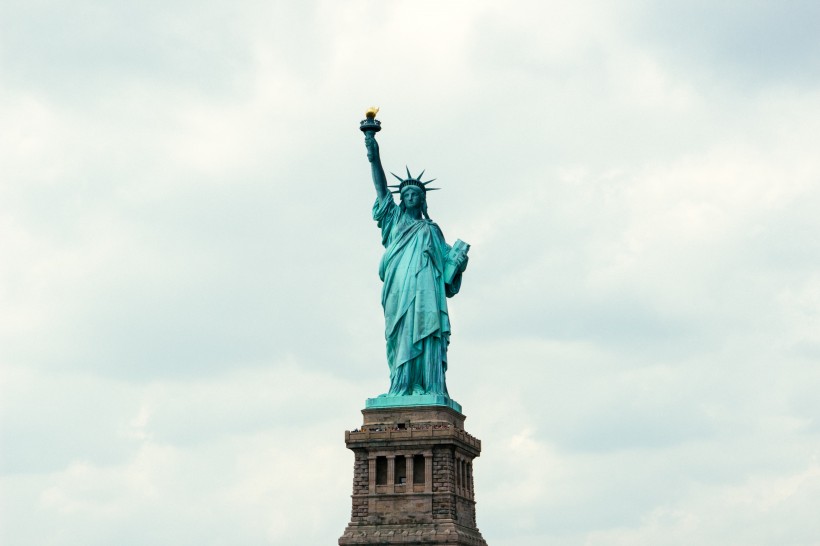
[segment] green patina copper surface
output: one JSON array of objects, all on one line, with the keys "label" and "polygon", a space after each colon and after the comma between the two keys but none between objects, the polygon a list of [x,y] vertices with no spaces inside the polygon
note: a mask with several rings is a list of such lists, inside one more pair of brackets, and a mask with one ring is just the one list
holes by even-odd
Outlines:
[{"label": "green patina copper surface", "polygon": [[426,406],[447,406],[461,414],[462,408],[459,403],[445,395],[431,394],[424,395],[384,396],[366,399],[365,409],[393,407]]},{"label": "green patina copper surface", "polygon": [[386,349],[390,375],[390,387],[388,393],[367,400],[367,407],[380,407],[426,405],[444,405],[460,411],[461,406],[449,398],[445,379],[450,329],[447,300],[459,292],[462,276],[467,264],[466,250],[470,246],[462,243],[454,250],[447,244],[440,228],[428,215],[426,198],[428,182],[421,181],[423,173],[414,178],[407,169],[407,178],[395,177],[401,182],[394,187],[400,198],[399,203],[395,202],[387,185],[375,133],[382,127],[370,114],[362,124],[371,172],[377,195],[373,208],[373,218],[380,228],[385,251],[379,267],[379,276],[383,282],[382,305],[384,310]]}]

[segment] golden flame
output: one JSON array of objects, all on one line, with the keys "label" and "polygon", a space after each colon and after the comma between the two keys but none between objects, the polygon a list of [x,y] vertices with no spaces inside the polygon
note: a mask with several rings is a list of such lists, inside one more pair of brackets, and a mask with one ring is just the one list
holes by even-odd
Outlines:
[{"label": "golden flame", "polygon": [[367,119],[374,119],[379,110],[379,108],[374,106],[368,109],[365,114]]}]

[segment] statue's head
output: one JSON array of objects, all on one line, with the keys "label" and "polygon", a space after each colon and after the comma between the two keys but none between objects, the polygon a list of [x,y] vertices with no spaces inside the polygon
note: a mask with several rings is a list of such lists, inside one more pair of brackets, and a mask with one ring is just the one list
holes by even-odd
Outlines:
[{"label": "statue's head", "polygon": [[438,188],[428,188],[427,185],[436,179],[434,179],[424,182],[421,179],[425,171],[422,171],[416,178],[411,175],[408,168],[406,168],[408,178],[404,179],[393,173],[390,173],[399,180],[400,184],[389,186],[397,189],[392,191],[392,193],[399,193],[401,201],[400,206],[403,210],[419,208],[425,218],[430,219],[427,213],[426,192],[440,189]]},{"label": "statue's head", "polygon": [[412,185],[407,185],[400,192],[400,196],[401,204],[407,209],[422,208],[426,208],[426,196],[424,190]]}]

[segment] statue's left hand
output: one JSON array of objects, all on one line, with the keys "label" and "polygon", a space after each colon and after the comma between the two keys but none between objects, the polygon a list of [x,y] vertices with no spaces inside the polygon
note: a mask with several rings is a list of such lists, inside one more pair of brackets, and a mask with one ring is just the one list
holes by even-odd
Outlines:
[{"label": "statue's left hand", "polygon": [[462,273],[466,270],[469,258],[466,254],[462,256],[461,257],[458,262],[458,271]]}]

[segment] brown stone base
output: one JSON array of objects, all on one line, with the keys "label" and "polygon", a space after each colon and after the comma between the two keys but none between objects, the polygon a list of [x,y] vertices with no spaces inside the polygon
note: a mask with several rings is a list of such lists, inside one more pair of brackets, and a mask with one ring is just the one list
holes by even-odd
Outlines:
[{"label": "brown stone base", "polygon": [[481,442],[464,431],[465,416],[448,407],[435,406],[363,409],[364,421],[362,428],[345,434],[346,445],[355,454],[351,521],[339,541],[340,546],[371,545],[400,545],[487,546],[476,525],[472,462],[480,454]]},{"label": "brown stone base", "polygon": [[349,524],[339,541],[340,546],[374,545],[431,546],[461,546],[465,545],[478,546],[488,546],[478,530],[465,528],[454,523],[439,523],[435,524],[418,524],[409,529],[406,525],[384,525],[378,526],[370,525],[354,526]]}]

